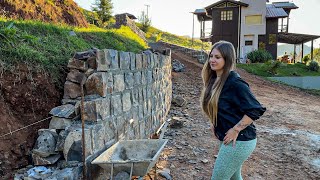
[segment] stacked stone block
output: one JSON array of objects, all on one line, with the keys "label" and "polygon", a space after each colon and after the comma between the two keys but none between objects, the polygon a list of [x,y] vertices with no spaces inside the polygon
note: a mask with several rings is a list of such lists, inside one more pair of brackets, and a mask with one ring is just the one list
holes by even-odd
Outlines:
[{"label": "stacked stone block", "polygon": [[[147,51],[137,54],[130,52],[125,52],[109,49],[95,50],[77,53],[69,62],[68,67],[70,71],[68,74],[64,87],[64,93],[62,105],[51,110],[50,114],[54,115],[50,123],[50,131],[43,131],[51,137],[51,138],[56,147],[53,147],[45,153],[39,152],[40,146],[35,151],[33,158],[42,163],[35,163],[35,165],[45,165],[47,156],[58,158],[57,154],[63,154],[65,161],[81,161],[82,152],[81,141],[82,134],[81,123],[81,87],[83,87],[84,93],[84,111],[82,112],[85,123],[85,153],[86,157],[95,155],[112,142],[125,139],[141,139],[148,138],[151,134],[155,132],[160,125],[165,119],[170,107],[172,90],[171,73],[171,55],[164,55]],[[38,155],[44,154],[40,161]]]}]

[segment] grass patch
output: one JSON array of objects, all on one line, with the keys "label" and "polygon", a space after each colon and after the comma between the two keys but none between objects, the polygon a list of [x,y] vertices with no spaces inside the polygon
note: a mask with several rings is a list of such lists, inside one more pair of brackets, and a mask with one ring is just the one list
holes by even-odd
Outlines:
[{"label": "grass patch", "polygon": [[[187,37],[179,36],[172,34],[171,33],[162,31],[154,27],[150,26],[146,34],[146,37],[149,42],[156,42],[160,40],[165,42],[194,49],[201,50],[202,48],[205,50],[210,50],[211,48],[211,44],[207,42],[202,42],[202,41],[198,39],[194,39],[193,46],[192,43],[192,39]],[[136,23],[136,24],[141,30],[142,25],[140,23]]]},{"label": "grass patch", "polygon": [[[34,67],[40,67],[47,71],[52,78],[53,81],[61,86],[59,81],[63,75],[62,73],[66,68],[67,63],[76,51],[84,51],[94,47],[101,49],[113,49],[121,51],[139,52],[146,49],[148,46],[142,39],[127,27],[122,27],[119,29],[111,29],[107,30],[91,26],[88,28],[79,28],[70,26],[62,25],[57,26],[52,24],[34,21],[11,21],[4,19],[0,19],[0,60],[5,64],[9,66],[13,66],[18,63],[25,63]],[[69,31],[74,31],[76,36],[69,35]]]},{"label": "grass patch", "polygon": [[272,63],[252,63],[250,64],[237,64],[237,67],[244,69],[248,72],[259,76],[266,77],[271,77],[298,76],[320,76],[320,72],[316,72],[308,70],[307,66],[304,64],[299,63],[293,64],[287,64],[281,63],[279,67],[275,71],[273,74],[271,70],[273,65]]}]

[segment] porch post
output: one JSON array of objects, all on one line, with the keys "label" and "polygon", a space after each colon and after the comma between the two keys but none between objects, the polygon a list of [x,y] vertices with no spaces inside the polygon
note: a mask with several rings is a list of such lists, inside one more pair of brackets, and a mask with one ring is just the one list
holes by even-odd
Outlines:
[{"label": "porch post", "polygon": [[311,60],[313,60],[313,39],[311,42]]},{"label": "porch post", "polygon": [[302,43],[302,52],[301,63],[303,63],[304,51],[304,43]]}]

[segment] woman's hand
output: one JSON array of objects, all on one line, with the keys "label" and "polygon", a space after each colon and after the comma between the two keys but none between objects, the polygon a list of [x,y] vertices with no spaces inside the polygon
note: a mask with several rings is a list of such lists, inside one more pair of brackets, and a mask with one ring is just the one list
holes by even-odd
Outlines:
[{"label": "woman's hand", "polygon": [[229,143],[233,141],[233,147],[235,147],[237,136],[238,138],[239,131],[235,130],[237,129],[232,128],[228,130],[225,137],[224,137],[223,141],[224,145],[228,145]]}]

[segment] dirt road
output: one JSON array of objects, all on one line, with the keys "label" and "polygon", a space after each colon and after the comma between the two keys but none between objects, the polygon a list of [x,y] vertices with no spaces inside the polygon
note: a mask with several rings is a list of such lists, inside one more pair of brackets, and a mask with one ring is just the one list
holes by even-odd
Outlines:
[{"label": "dirt road", "polygon": [[[239,75],[249,83],[252,90],[258,99],[267,109],[263,117],[256,121],[258,136],[258,142],[257,147],[249,159],[244,164],[242,173],[244,179],[254,180],[261,179],[268,179],[272,180],[277,179],[319,179],[320,175],[320,97],[314,96],[294,88],[267,81],[238,69]],[[165,168],[169,169],[173,179],[210,179],[212,169],[214,165],[214,156],[217,152],[217,146],[218,142],[213,137],[209,129],[209,124],[201,111],[199,104],[199,99],[202,83],[200,74],[201,70],[201,65],[197,63],[193,63],[195,60],[183,54],[173,51],[172,58],[181,61],[186,67],[186,72],[173,73],[174,93],[183,97],[188,101],[187,105],[183,107],[178,107],[172,106],[170,112],[170,116],[178,117],[185,122],[183,127],[179,129],[169,128],[166,133],[166,138],[170,139],[162,155],[158,164],[159,169]]]}]

